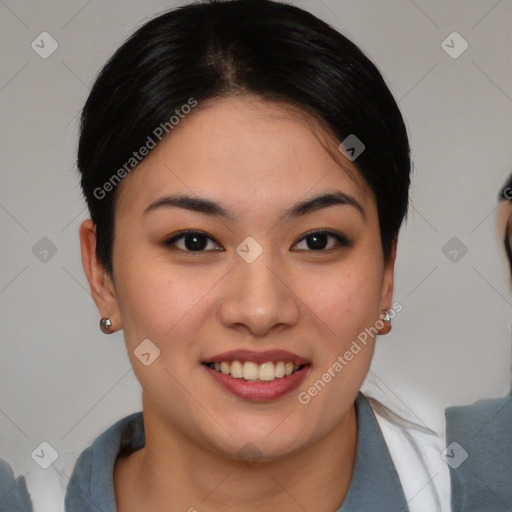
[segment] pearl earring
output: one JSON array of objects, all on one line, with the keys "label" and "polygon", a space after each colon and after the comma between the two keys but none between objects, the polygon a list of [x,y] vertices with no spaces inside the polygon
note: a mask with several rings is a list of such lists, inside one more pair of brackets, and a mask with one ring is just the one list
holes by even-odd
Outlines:
[{"label": "pearl earring", "polygon": [[112,322],[110,318],[101,318],[100,322],[99,323],[100,330],[105,334],[111,334],[110,327],[111,329],[112,323]]},{"label": "pearl earring", "polygon": [[382,322],[382,327],[379,328],[378,333],[379,335],[383,335],[388,334],[391,330],[391,318],[389,314],[389,310],[383,310],[382,313],[382,317],[380,321],[381,324]]}]

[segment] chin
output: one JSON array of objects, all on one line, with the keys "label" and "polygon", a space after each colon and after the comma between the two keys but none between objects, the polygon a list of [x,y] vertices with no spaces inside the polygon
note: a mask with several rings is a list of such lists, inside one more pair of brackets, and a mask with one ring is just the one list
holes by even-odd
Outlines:
[{"label": "chin", "polygon": [[283,432],[275,435],[268,433],[273,431],[267,429],[264,435],[259,434],[255,435],[253,431],[249,432],[240,432],[237,436],[236,434],[221,441],[210,440],[209,446],[214,448],[217,452],[230,459],[245,461],[248,465],[258,462],[271,462],[278,459],[290,456],[304,448],[308,444],[303,433],[298,437],[299,433],[291,433],[289,429],[285,429]]}]

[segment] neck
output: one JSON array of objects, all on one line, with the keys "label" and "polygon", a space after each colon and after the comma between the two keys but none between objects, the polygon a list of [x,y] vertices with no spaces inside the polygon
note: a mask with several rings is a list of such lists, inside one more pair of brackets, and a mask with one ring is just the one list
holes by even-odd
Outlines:
[{"label": "neck", "polygon": [[250,512],[266,509],[290,512],[300,510],[314,510],[318,512],[331,512],[341,506],[349,487],[354,466],[357,441],[357,422],[354,404],[340,422],[324,437],[315,443],[292,455],[275,460],[251,464],[225,457],[196,444],[183,432],[170,426],[148,400],[143,399],[144,423],[146,438],[145,447],[124,458],[118,459],[114,472],[114,484],[119,512],[146,510],[162,511],[217,512],[238,509]]}]

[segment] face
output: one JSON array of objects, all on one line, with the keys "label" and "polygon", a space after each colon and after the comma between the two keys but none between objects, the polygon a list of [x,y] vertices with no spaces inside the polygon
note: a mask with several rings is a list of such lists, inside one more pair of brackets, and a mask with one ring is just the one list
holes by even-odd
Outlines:
[{"label": "face", "polygon": [[[498,207],[495,219],[495,232],[499,244],[503,246],[504,239],[507,237],[509,246],[512,247],[512,203],[508,189],[504,193],[507,194],[506,199],[501,202]],[[509,261],[509,267],[511,267],[512,263]]]},{"label": "face", "polygon": [[[99,286],[94,295],[102,316],[113,316],[124,334],[133,369],[142,387],[146,420],[162,425],[199,446],[234,458],[247,443],[255,445],[263,457],[280,457],[311,446],[344,421],[370,365],[375,340],[369,337],[367,343],[352,343],[380,318],[381,309],[391,306],[394,258],[384,264],[375,198],[352,163],[340,155],[336,140],[309,119],[280,104],[249,96],[214,100],[205,108],[198,107],[118,185],[113,253],[114,282]],[[145,352],[146,366],[135,354]],[[338,154],[336,162],[327,149]]]}]

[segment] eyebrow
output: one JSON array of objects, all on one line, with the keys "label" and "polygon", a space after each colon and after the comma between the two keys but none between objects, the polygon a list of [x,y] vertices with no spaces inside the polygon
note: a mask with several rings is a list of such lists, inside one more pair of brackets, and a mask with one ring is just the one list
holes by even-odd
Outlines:
[{"label": "eyebrow", "polygon": [[[168,208],[177,207],[213,216],[217,216],[229,220],[233,220],[237,217],[234,212],[226,208],[220,204],[209,199],[194,196],[182,195],[166,195],[154,201],[143,210],[143,216],[152,211],[162,208]],[[365,211],[359,202],[352,196],[340,191],[334,191],[298,202],[282,214],[282,220],[288,220],[298,218],[310,213],[329,207],[339,205],[348,205],[355,208],[360,214],[363,219],[366,220]]]}]

